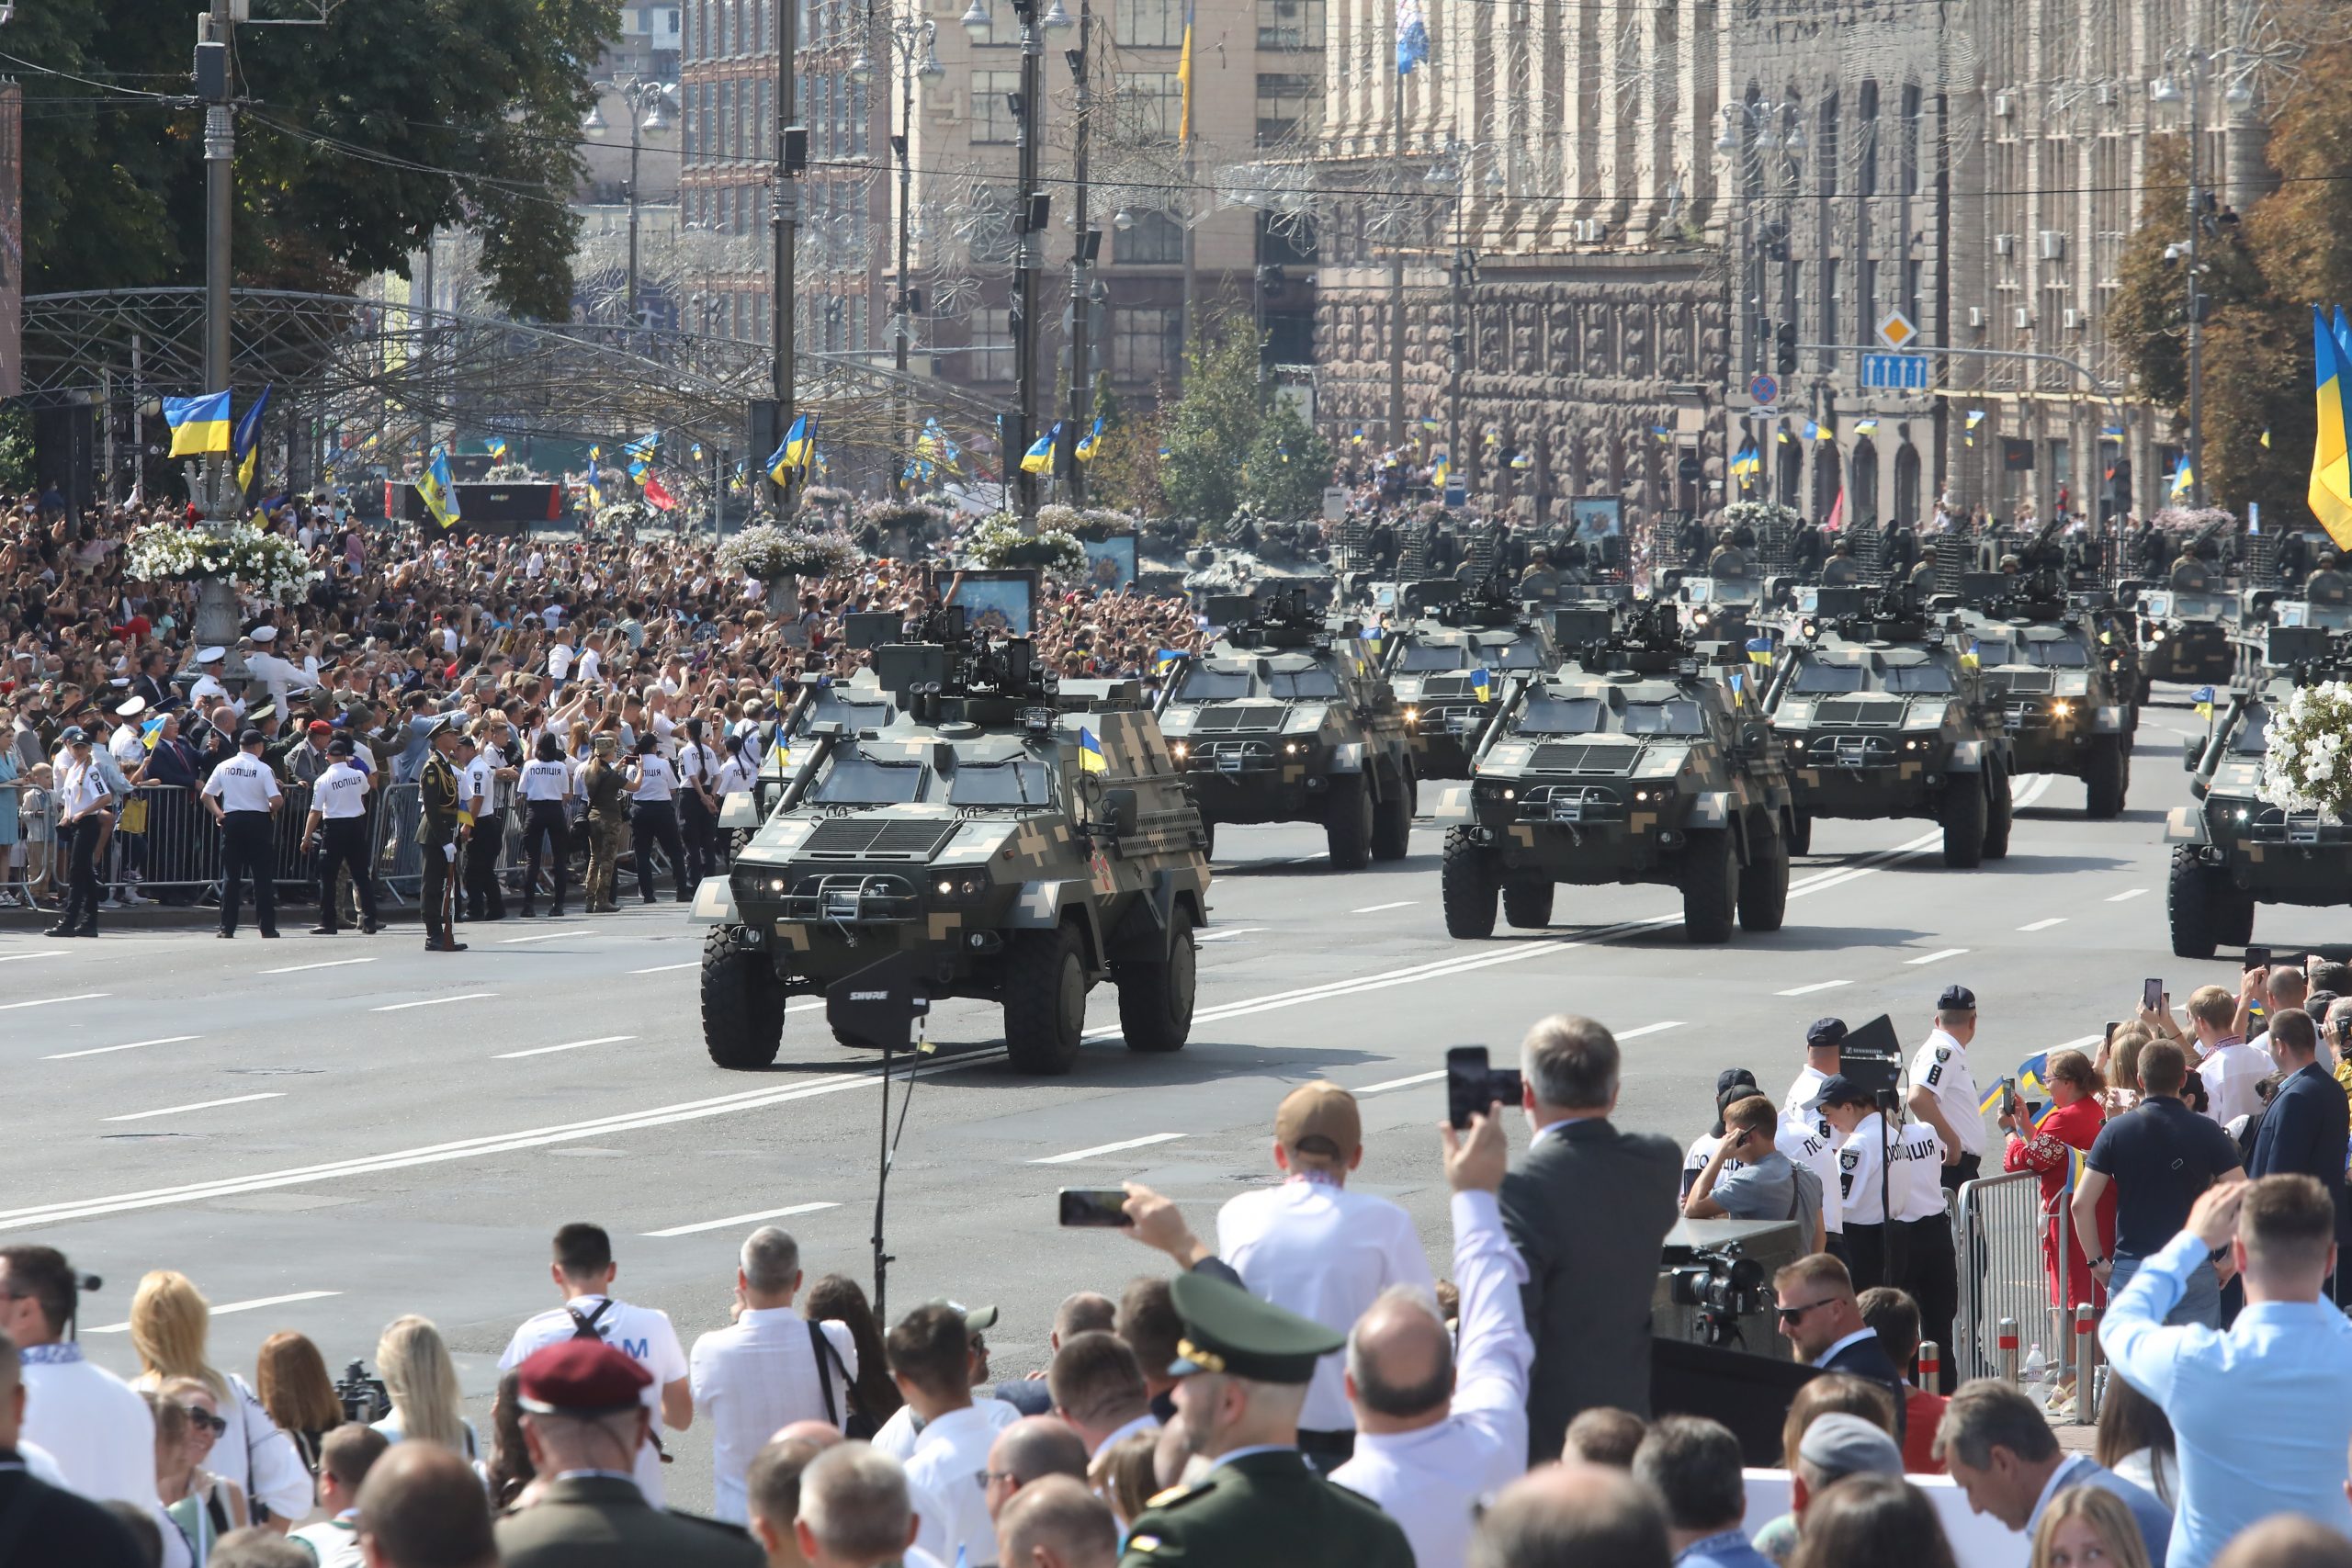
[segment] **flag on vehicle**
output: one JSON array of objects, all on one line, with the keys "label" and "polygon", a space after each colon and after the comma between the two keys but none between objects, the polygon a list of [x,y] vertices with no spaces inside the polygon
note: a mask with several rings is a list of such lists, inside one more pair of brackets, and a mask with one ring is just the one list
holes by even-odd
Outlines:
[{"label": "flag on vehicle", "polygon": [[1079,758],[1082,773],[1100,773],[1107,771],[1107,763],[1099,740],[1090,728],[1081,728],[1079,734]]}]

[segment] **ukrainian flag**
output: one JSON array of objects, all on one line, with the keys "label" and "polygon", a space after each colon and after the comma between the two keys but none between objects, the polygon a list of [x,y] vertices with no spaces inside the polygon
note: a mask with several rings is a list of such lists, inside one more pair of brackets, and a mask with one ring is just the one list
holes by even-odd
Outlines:
[{"label": "ukrainian flag", "polygon": [[2314,343],[2317,421],[2307,498],[2309,507],[2339,547],[2352,547],[2352,423],[2347,423],[2346,378],[2348,370],[2343,346],[2322,312],[2314,307]]},{"label": "ukrainian flag", "polygon": [[1181,650],[1160,649],[1154,653],[1152,662],[1152,673],[1156,676],[1165,675],[1183,656]]},{"label": "ukrainian flag", "polygon": [[1476,700],[1483,702],[1489,700],[1493,690],[1493,679],[1490,671],[1482,665],[1471,672],[1470,679],[1473,694]]},{"label": "ukrainian flag", "polygon": [[430,513],[445,530],[460,521],[460,510],[446,450],[437,446],[434,450],[425,470],[417,481],[417,488]]},{"label": "ukrainian flag", "polygon": [[1061,422],[1056,422],[1050,428],[1033,442],[1021,459],[1020,466],[1023,471],[1034,474],[1040,474],[1049,472],[1052,465],[1052,450],[1061,430]]},{"label": "ukrainian flag", "polygon": [[1874,435],[1878,428],[1878,421],[1874,418],[1864,418],[1856,422],[1853,428],[1857,435]]},{"label": "ukrainian flag", "polygon": [[601,445],[592,445],[588,456],[592,465],[601,460]]},{"label": "ukrainian flag", "polygon": [[1960,663],[1962,669],[1973,670],[1981,668],[1981,659],[1978,641],[1972,639],[1960,656]]},{"label": "ukrainian flag", "polygon": [[1188,143],[1191,138],[1194,74],[1194,13],[1193,4],[1188,0],[1177,74],[1181,91],[1180,143]]},{"label": "ukrainian flag", "polygon": [[1431,466],[1430,479],[1432,486],[1442,491],[1445,485],[1450,472],[1450,464],[1446,458],[1441,457]]},{"label": "ukrainian flag", "polygon": [[1772,641],[1768,636],[1748,639],[1746,645],[1746,651],[1750,661],[1762,666],[1770,667],[1774,661],[1775,655]]},{"label": "ukrainian flag", "polygon": [[486,443],[486,454],[495,460],[503,461],[508,454],[508,443],[502,437],[491,436]]},{"label": "ukrainian flag", "polygon": [[1521,452],[1513,455],[1510,466],[1514,469],[1524,470],[1533,468],[1532,454]]},{"label": "ukrainian flag", "polygon": [[1097,416],[1089,434],[1076,444],[1074,454],[1078,460],[1091,462],[1097,455],[1104,428],[1104,420]]},{"label": "ukrainian flag", "polygon": [[2185,457],[2175,469],[2169,486],[2169,497],[2176,500],[2189,494],[2195,479],[2193,468]]},{"label": "ukrainian flag", "polygon": [[769,476],[779,486],[788,485],[791,472],[807,468],[812,456],[817,420],[807,414],[797,414],[782,443],[767,461],[766,469]]},{"label": "ukrainian flag", "polygon": [[1353,427],[1351,439],[1352,444],[1360,446],[1363,444],[1364,438],[1364,429],[1360,423]]},{"label": "ukrainian flag", "polygon": [[1822,439],[1824,434],[1823,427],[1816,422],[1809,420],[1804,426],[1804,436],[1808,441],[1816,443]]},{"label": "ukrainian flag", "polygon": [[1760,473],[1760,454],[1755,444],[1751,441],[1744,444],[1736,454],[1730,465],[1730,471],[1733,476],[1747,480],[1751,480]]},{"label": "ukrainian flag", "polygon": [[236,468],[240,491],[251,492],[258,464],[258,440],[263,417],[271,395],[271,388],[266,385],[261,393],[236,425],[232,443],[232,459]]},{"label": "ukrainian flag", "polygon": [[601,486],[593,467],[586,486],[586,492],[592,519],[596,512],[601,511],[605,503]]},{"label": "ukrainian flag", "polygon": [[164,414],[173,437],[169,457],[226,453],[232,451],[231,393],[224,391],[191,399],[164,399]]},{"label": "ukrainian flag", "polygon": [[[690,457],[693,462],[698,465],[705,460],[704,447],[696,441],[690,446]],[[503,446],[502,443],[497,455],[503,457]]]},{"label": "ukrainian flag", "polygon": [[2215,692],[2213,687],[2208,685],[2196,688],[2191,694],[2193,705],[2198,715],[2210,720],[2213,713],[2215,703]]},{"label": "ukrainian flag", "polygon": [[1081,728],[1079,733],[1079,760],[1082,773],[1107,773],[1107,761],[1098,739],[1090,728]]},{"label": "ukrainian flag", "polygon": [[1440,428],[1439,421],[1431,416],[1423,416],[1419,422],[1420,429],[1427,433],[1434,433]]},{"label": "ukrainian flag", "polygon": [[1745,687],[1744,671],[1735,671],[1729,673],[1728,685],[1736,705],[1744,705],[1745,698]]},{"label": "ukrainian flag", "polygon": [[1653,425],[1648,428],[1659,445],[1666,445],[1669,443],[1671,438],[1671,431],[1667,427]]},{"label": "ukrainian flag", "polygon": [[1778,441],[1781,444],[1793,444],[1795,438],[1789,430],[1783,427],[1777,431]]}]

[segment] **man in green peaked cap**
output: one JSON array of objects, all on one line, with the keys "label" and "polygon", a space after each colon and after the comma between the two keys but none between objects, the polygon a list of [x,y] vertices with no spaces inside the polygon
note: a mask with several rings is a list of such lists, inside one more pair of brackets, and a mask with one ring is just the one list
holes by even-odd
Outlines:
[{"label": "man in green peaked cap", "polygon": [[1216,1278],[1190,1272],[1172,1280],[1171,1294],[1185,1330],[1168,1374],[1179,1380],[1173,1395],[1191,1450],[1212,1461],[1197,1483],[1171,1488],[1153,1497],[1127,1539],[1121,1568],[1175,1563],[1216,1564],[1219,1568],[1294,1568],[1305,1562],[1346,1562],[1352,1568],[1412,1568],[1413,1557],[1403,1529],[1374,1503],[1316,1474],[1297,1450],[1297,1422],[1317,1359],[1344,1347],[1344,1336]]}]

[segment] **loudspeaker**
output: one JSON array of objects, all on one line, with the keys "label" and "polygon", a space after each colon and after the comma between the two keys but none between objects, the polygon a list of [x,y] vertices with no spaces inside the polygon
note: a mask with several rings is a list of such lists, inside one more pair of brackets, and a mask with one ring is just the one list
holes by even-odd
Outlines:
[{"label": "loudspeaker", "polygon": [[78,524],[83,512],[94,504],[96,497],[95,477],[96,406],[83,402],[61,407],[44,407],[34,410],[35,461],[37,490],[45,495],[52,487],[66,499],[68,514]]}]

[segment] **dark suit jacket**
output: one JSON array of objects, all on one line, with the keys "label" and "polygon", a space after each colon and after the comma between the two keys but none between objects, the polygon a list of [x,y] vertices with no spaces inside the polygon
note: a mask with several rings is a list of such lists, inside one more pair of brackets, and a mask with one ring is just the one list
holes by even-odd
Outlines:
[{"label": "dark suit jacket", "polygon": [[1887,1387],[1894,1399],[1895,1438],[1902,1442],[1907,1430],[1907,1386],[1902,1373],[1875,1335],[1845,1347],[1823,1365],[1822,1371],[1855,1375]]},{"label": "dark suit jacket", "polygon": [[2290,1172],[2315,1177],[2329,1191],[2337,1208],[2339,1239],[2346,1235],[2345,1167],[2348,1139],[2352,1139],[2352,1107],[2341,1085],[2315,1062],[2289,1076],[2263,1114],[2248,1171],[2249,1179]]},{"label": "dark suit jacket", "polygon": [[[14,1568],[142,1568],[143,1555],[127,1527],[106,1509],[73,1493],[55,1488],[19,1470],[0,1470],[0,1562]],[[0,1449],[0,1457],[14,1462],[15,1452]]]},{"label": "dark suit jacket", "polygon": [[1599,1118],[1567,1123],[1535,1145],[1502,1185],[1499,1206],[1507,1231],[1524,1259],[1531,1277],[1522,1292],[1527,1322],[1536,1345],[1529,1404],[1531,1463],[1557,1459],[1567,1422],[1587,1407],[1613,1406],[1649,1415],[1650,1314],[1664,1238],[1675,1222],[1680,1156],[1673,1143],[1660,1136],[1627,1134]]},{"label": "dark suit jacket", "polygon": [[708,1519],[652,1508],[633,1482],[615,1476],[576,1476],[552,1482],[541,1500],[497,1519],[494,1535],[503,1568],[639,1568],[658,1563],[663,1568],[764,1568],[764,1553],[739,1529]]}]

